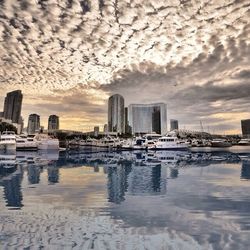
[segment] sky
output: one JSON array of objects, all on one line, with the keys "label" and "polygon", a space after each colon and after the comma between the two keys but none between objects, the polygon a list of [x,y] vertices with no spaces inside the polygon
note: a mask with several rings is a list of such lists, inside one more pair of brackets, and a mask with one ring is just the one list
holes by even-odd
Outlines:
[{"label": "sky", "polygon": [[124,96],[126,105],[133,103],[142,103],[165,102],[168,106],[168,119],[179,119],[180,128],[200,130],[200,120],[205,130],[216,133],[240,133],[240,120],[250,118],[250,0],[210,0],[206,1],[186,0],[79,0],[0,0],[0,110],[6,92],[21,88],[24,95],[22,114],[27,126],[27,118],[30,113],[37,113],[41,115],[42,124],[46,127],[49,114],[56,114],[60,116],[61,128],[85,131],[91,130],[95,125],[103,126],[107,121],[107,100],[110,95],[118,93]]}]

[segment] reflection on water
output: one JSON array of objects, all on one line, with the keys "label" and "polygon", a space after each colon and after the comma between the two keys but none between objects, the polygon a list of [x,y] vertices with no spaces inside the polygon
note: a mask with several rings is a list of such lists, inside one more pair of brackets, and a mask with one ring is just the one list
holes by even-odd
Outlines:
[{"label": "reflection on water", "polygon": [[241,174],[241,178],[243,179],[250,180],[250,161],[248,160],[243,160],[242,163]]},{"label": "reflection on water", "polygon": [[[155,152],[111,152],[83,153],[71,154],[20,152],[16,155],[0,155],[0,194],[2,198],[0,202],[0,223],[5,224],[5,230],[0,237],[0,241],[9,249],[13,240],[22,245],[22,239],[16,237],[24,224],[28,227],[33,227],[33,223],[30,213],[40,222],[32,230],[40,233],[40,225],[46,215],[48,225],[51,230],[62,230],[60,233],[70,238],[65,226],[66,221],[75,234],[79,234],[79,239],[74,239],[77,249],[90,249],[92,245],[87,243],[92,236],[85,242],[81,230],[96,232],[94,239],[102,236],[103,248],[94,245],[93,249],[121,249],[127,247],[134,250],[127,244],[133,239],[133,233],[123,230],[132,229],[137,235],[137,242],[133,242],[135,248],[141,244],[147,249],[158,249],[166,245],[175,249],[187,249],[190,243],[191,248],[196,245],[196,249],[206,249],[210,247],[221,250],[225,245],[229,249],[244,249],[249,244],[250,228],[250,198],[249,194],[250,182],[250,154],[246,153],[214,152],[178,152],[159,151]],[[52,239],[56,238],[54,243],[48,242],[42,244],[53,249],[60,249],[68,240],[59,239],[50,231]],[[118,238],[113,240],[120,244],[107,247],[107,242],[112,241],[107,235],[111,235],[116,232]],[[32,242],[32,233],[26,233],[25,237],[30,239],[29,246],[36,245],[37,241]],[[11,226],[11,217],[15,215],[17,228]],[[138,240],[141,235],[149,237],[147,242]],[[127,240],[118,237],[119,233],[127,235]],[[23,214],[15,214],[15,209],[22,209]],[[40,237],[44,240],[50,236],[45,233]],[[154,235],[158,235],[158,243],[154,243]],[[93,222],[93,228],[83,228]],[[168,237],[172,238],[173,246],[167,241]],[[100,229],[100,225],[107,228],[105,232]],[[78,226],[79,221],[87,219],[82,224]],[[58,216],[57,221],[53,221],[53,216]],[[113,226],[118,226],[120,231],[116,231]],[[143,233],[135,229],[144,228]],[[179,244],[184,248],[175,248]],[[89,246],[81,248],[85,243]],[[60,221],[65,216],[65,221]]]},{"label": "reflection on water", "polygon": [[59,168],[52,165],[53,166],[48,166],[47,170],[48,176],[48,182],[51,184],[55,184],[59,182]]},{"label": "reflection on water", "polygon": [[0,186],[1,184],[4,188],[4,197],[6,201],[6,206],[9,207],[16,208],[20,208],[23,206],[22,202],[22,198],[21,185],[23,174],[21,170],[20,170],[4,178],[0,181]]}]

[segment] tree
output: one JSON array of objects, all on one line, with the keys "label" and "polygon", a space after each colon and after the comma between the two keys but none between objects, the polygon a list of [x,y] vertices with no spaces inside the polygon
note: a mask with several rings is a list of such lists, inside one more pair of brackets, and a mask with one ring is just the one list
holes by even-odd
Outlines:
[{"label": "tree", "polygon": [[17,128],[11,124],[4,122],[0,122],[0,131],[1,133],[5,131],[12,131],[16,133],[17,133]]}]

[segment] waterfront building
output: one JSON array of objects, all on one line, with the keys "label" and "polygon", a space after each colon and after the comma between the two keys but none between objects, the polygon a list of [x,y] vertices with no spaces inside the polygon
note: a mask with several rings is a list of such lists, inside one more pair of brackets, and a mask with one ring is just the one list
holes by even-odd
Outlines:
[{"label": "waterfront building", "polygon": [[106,135],[108,132],[108,125],[106,124],[105,123],[103,127],[103,131]]},{"label": "waterfront building", "polygon": [[125,107],[125,134],[131,134],[132,132],[131,126],[129,125],[128,112],[128,107]]},{"label": "waterfront building", "polygon": [[59,130],[59,117],[56,115],[50,115],[48,121],[48,131]]},{"label": "waterfront building", "polygon": [[177,130],[179,129],[178,122],[178,120],[172,119],[170,121],[170,131]]},{"label": "waterfront building", "polygon": [[99,133],[99,126],[95,126],[94,129],[94,136],[97,137],[98,137]]},{"label": "waterfront building", "polygon": [[28,134],[34,134],[39,132],[40,130],[40,116],[36,114],[31,114],[30,113],[28,122],[28,126],[27,130]]},{"label": "waterfront building", "polygon": [[120,134],[123,134],[125,131],[125,125],[124,118],[125,120],[124,111],[124,99],[121,95],[117,94],[115,94],[110,97],[108,101],[108,131],[111,132],[116,132]]},{"label": "waterfront building", "polygon": [[9,92],[5,98],[4,105],[3,117],[8,120],[10,120],[14,123],[18,124],[20,120],[22,105],[23,96],[21,90],[17,90],[15,91]]},{"label": "waterfront building", "polygon": [[245,119],[247,120],[241,120],[241,125],[243,138],[244,137],[250,138],[250,119]]},{"label": "waterfront building", "polygon": [[22,116],[20,116],[18,124],[20,125],[20,135],[23,131],[24,127],[24,120]]},{"label": "waterfront building", "polygon": [[131,126],[133,135],[134,134],[141,134],[150,133],[154,132],[158,134],[165,134],[167,131],[167,107],[165,103],[154,103],[152,104],[133,104],[129,105],[129,125]]}]

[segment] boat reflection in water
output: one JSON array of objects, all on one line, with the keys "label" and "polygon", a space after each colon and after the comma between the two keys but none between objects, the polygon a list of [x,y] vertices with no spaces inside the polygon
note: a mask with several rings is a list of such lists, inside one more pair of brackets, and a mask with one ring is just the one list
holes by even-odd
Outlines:
[{"label": "boat reflection in water", "polygon": [[[181,245],[180,249],[207,249],[210,245],[215,249],[224,249],[226,243],[220,239],[231,239],[229,249],[246,249],[249,245],[250,221],[249,210],[250,198],[247,192],[250,184],[250,154],[245,153],[239,154],[224,152],[195,153],[183,151],[167,151],[145,152],[140,151],[106,152],[87,153],[81,152],[74,154],[66,152],[48,154],[39,152],[19,152],[15,155],[0,156],[0,194],[3,198],[0,202],[0,207],[5,216],[0,216],[0,223],[4,224],[1,241],[7,250],[12,245],[24,248],[40,246],[41,242],[46,249],[61,249],[74,240],[74,244],[66,249],[70,249],[77,245],[78,249],[87,249],[84,245],[91,246],[95,243],[103,249],[128,249],[133,243],[138,249],[169,249],[164,247],[176,242]],[[103,247],[102,243],[114,245],[107,248]],[[6,161],[14,167],[5,168]],[[20,234],[27,240],[28,244],[22,241]],[[39,239],[35,238],[33,231],[39,235]],[[22,209],[22,213],[10,210]],[[15,219],[15,223],[10,219],[11,215]],[[24,234],[21,228],[27,228]],[[87,233],[86,237],[81,236]]]}]

